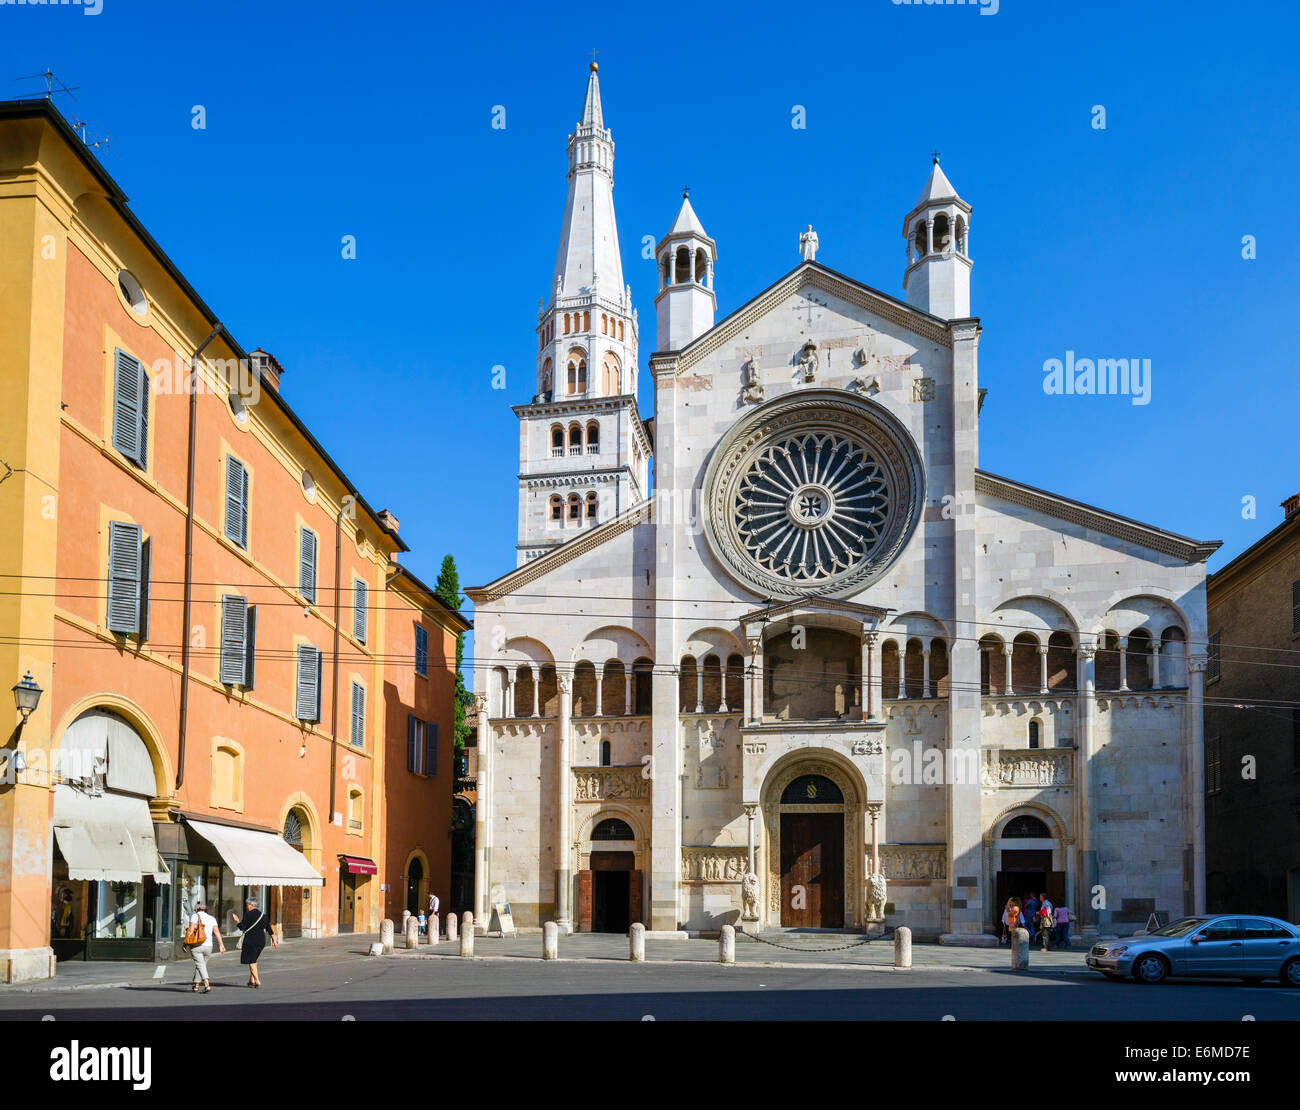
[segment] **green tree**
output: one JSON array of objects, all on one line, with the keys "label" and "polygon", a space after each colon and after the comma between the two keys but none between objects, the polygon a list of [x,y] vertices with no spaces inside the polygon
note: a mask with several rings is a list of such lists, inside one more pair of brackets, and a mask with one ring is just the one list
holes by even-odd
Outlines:
[{"label": "green tree", "polygon": [[[459,634],[456,639],[456,657],[455,684],[453,700],[454,718],[454,752],[458,762],[465,748],[470,729],[466,722],[466,712],[474,699],[465,686],[462,669],[464,646],[464,634]],[[454,557],[448,553],[444,558],[434,591],[435,595],[451,609],[459,610],[465,600],[460,594],[458,574]]]}]

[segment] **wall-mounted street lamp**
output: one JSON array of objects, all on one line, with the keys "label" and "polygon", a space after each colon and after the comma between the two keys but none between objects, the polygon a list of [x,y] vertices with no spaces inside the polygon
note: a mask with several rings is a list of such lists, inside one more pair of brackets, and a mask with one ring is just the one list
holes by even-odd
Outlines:
[{"label": "wall-mounted street lamp", "polygon": [[28,670],[20,682],[12,688],[16,707],[22,714],[24,725],[31,713],[36,709],[43,691],[39,685]]}]

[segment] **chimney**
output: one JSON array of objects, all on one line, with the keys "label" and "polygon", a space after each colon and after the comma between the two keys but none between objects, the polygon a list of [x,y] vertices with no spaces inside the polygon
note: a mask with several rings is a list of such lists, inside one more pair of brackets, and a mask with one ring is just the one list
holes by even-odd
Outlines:
[{"label": "chimney", "polygon": [[1284,519],[1289,521],[1300,509],[1300,492],[1288,498],[1281,503],[1284,510]]},{"label": "chimney", "polygon": [[382,509],[377,514],[378,519],[383,526],[394,533],[398,533],[398,519],[387,509]]},{"label": "chimney", "polygon": [[259,348],[251,352],[249,356],[252,370],[274,390],[278,393],[280,389],[280,378],[284,370],[275,357],[265,350]]}]

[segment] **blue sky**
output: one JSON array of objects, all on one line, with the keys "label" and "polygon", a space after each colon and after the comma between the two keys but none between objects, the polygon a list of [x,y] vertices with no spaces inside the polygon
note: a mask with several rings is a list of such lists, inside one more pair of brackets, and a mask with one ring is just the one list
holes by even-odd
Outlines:
[{"label": "blue sky", "polygon": [[[654,265],[640,257],[641,238],[665,233],[685,185],[720,254],[715,276],[721,318],[797,264],[797,231],[814,224],[825,264],[899,297],[905,258],[900,223],[923,186],[932,148],[971,205],[972,311],[981,317],[982,465],[987,469],[1198,538],[1224,540],[1212,570],[1278,524],[1281,499],[1300,489],[1293,329],[1300,235],[1292,195],[1299,168],[1294,5],[1205,3],[1053,3],[1001,0],[998,12],[864,0],[852,5],[594,8],[238,3],[187,5],[102,0],[104,10],[0,6],[0,97],[40,92],[41,83],[6,80],[49,67],[77,93],[59,105],[112,142],[102,158],[141,219],[244,346],[270,349],[287,368],[282,391],[371,502],[397,513],[415,572],[432,579],[445,552],[456,554],[464,585],[484,583],[514,566],[518,426],[509,408],[533,394],[536,302],[550,284],[565,192],[565,140],[579,113],[591,48],[598,49],[605,115],[616,142],[615,193],[626,277],[642,317],[642,368],[653,348]],[[1151,358],[1152,400],[1044,395],[1043,360],[1078,356]],[[508,392],[491,389],[493,365],[507,367]],[[356,235],[357,259],[341,258],[342,236]],[[1257,236],[1257,259],[1242,259],[1242,236]],[[806,107],[807,129],[791,128],[792,106]],[[491,128],[494,105],[506,106],[506,129]],[[1245,496],[1258,499],[1257,519],[1242,519]],[[651,384],[642,376],[641,410],[651,413]],[[1091,127],[1096,104],[1106,107],[1106,130]],[[206,108],[206,130],[190,126],[197,104]]]}]

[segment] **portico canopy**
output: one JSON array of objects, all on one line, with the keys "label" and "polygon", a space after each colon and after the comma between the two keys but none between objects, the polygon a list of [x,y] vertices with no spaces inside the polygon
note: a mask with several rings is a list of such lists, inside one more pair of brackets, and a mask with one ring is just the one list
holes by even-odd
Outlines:
[{"label": "portico canopy", "polygon": [[322,887],[325,881],[311,866],[303,855],[280,837],[272,833],[188,819],[188,828],[212,844],[221,858],[234,874],[236,885]]}]

